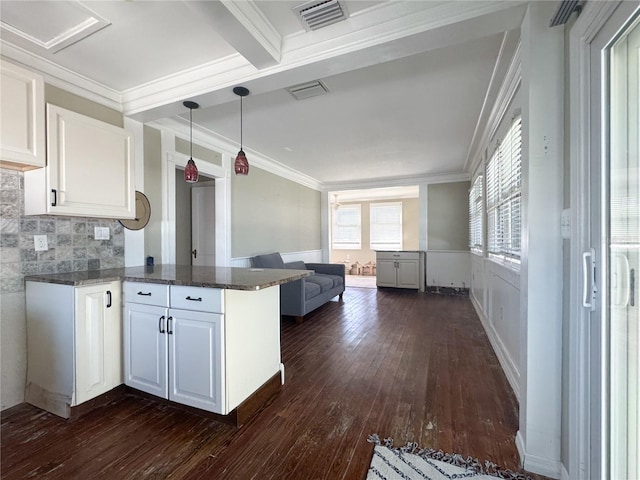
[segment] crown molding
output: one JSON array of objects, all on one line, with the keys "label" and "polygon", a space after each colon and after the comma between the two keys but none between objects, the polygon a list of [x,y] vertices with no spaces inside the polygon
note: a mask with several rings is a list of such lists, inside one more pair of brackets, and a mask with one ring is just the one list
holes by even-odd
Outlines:
[{"label": "crown molding", "polygon": [[487,147],[491,139],[497,130],[509,106],[521,83],[521,42],[519,41],[501,86],[482,134],[473,152],[469,155],[465,164],[466,171],[467,163],[471,161],[470,171],[475,172],[478,168],[479,163],[482,161],[482,149]]},{"label": "crown molding", "polygon": [[13,62],[17,62],[42,75],[47,83],[118,111],[123,112],[122,97],[121,93],[104,85],[51,62],[22,48],[0,39],[0,51],[3,58]]},{"label": "crown molding", "polygon": [[430,184],[449,183],[465,181],[470,181],[470,174],[464,172],[460,173],[450,173],[431,175],[421,175],[402,177],[393,177],[371,180],[352,182],[343,182],[323,183],[322,192],[330,192],[338,190],[351,190],[377,188],[381,188],[395,186],[405,186],[423,184]]},{"label": "crown molding", "polygon": [[[319,181],[303,173],[293,169],[271,158],[244,146],[243,148],[252,167],[256,167],[312,189],[322,191],[322,185]],[[236,156],[239,146],[238,141],[233,141],[212,131],[194,124],[193,129],[193,139],[195,143],[223,154],[229,155],[232,159]],[[153,121],[146,124],[151,127],[171,132],[176,135],[187,140],[189,139],[189,123],[180,117],[175,117]]]}]

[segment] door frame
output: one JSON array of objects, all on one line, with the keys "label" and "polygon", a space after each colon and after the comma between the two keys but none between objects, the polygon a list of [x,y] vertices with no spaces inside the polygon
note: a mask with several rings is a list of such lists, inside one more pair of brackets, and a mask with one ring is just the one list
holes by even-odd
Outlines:
[{"label": "door frame", "polygon": [[[582,306],[583,296],[583,252],[589,251],[592,246],[591,234],[594,227],[591,222],[592,180],[590,171],[592,162],[600,162],[602,158],[592,158],[591,92],[592,82],[591,45],[598,34],[610,20],[624,22],[638,6],[637,2],[616,2],[587,2],[579,18],[571,29],[569,37],[569,65],[571,85],[569,94],[570,116],[569,122],[570,178],[571,225],[569,309],[568,382],[568,456],[562,478],[583,479],[600,478],[606,465],[603,437],[607,433],[602,422],[605,406],[601,400],[595,412],[592,397],[597,384],[600,394],[606,385],[606,373],[601,367],[598,372],[591,368],[592,355],[600,353],[604,347],[602,338],[592,338],[590,328],[591,312]],[[594,420],[600,424],[600,438],[592,438],[591,425]],[[591,458],[597,454],[605,462],[599,465],[591,465]],[[600,351],[593,351],[594,340],[600,347]],[[599,279],[604,278],[601,272]]]},{"label": "door frame", "polygon": [[[230,266],[230,250],[231,240],[229,224],[230,212],[230,185],[231,181],[228,169],[202,160],[194,159],[198,166],[199,172],[215,179],[215,240],[216,244],[215,253],[217,266]],[[176,244],[175,237],[176,215],[175,169],[183,171],[190,157],[176,152],[167,152],[165,162],[162,163],[162,184],[163,214],[161,230],[162,234],[162,264],[175,264],[176,258]]]}]

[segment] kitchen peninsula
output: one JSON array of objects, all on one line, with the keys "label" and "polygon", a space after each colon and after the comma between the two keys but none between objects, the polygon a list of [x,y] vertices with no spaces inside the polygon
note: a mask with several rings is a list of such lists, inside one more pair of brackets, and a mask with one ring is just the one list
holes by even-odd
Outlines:
[{"label": "kitchen peninsula", "polygon": [[308,276],[312,271],[218,267],[199,267],[168,265],[25,276],[28,348],[26,401],[65,418],[94,405],[124,384],[133,389],[180,404],[217,414],[230,423],[240,424],[260,406],[284,381],[284,369],[280,355],[280,324],[279,285]]}]

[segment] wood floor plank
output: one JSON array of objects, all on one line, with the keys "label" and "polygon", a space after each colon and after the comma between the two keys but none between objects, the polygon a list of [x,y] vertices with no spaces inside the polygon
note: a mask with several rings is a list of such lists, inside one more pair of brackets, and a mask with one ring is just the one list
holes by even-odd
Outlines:
[{"label": "wood floor plank", "polygon": [[407,442],[493,461],[504,468],[519,469],[514,437],[518,427],[518,405],[468,297],[431,295],[396,289],[347,288],[343,302],[333,301],[306,316],[303,323],[283,317],[281,341],[286,383],[265,408],[239,429],[130,393],[69,422],[25,404],[2,412],[0,459],[0,476],[5,480],[28,478],[61,479],[74,478],[191,479],[216,478],[245,480],[250,479],[364,479],[374,447],[366,441],[372,433],[394,438],[396,446]]}]

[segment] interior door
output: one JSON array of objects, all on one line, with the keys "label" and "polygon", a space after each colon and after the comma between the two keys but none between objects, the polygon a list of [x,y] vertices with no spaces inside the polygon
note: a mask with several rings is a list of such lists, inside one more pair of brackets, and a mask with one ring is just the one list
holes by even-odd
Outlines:
[{"label": "interior door", "polygon": [[638,189],[639,183],[638,157],[639,127],[638,119],[639,87],[638,80],[640,45],[637,2],[623,2],[594,39],[591,49],[591,119],[591,185],[590,214],[592,251],[585,253],[585,293],[585,305],[591,308],[591,363],[590,367],[591,389],[591,464],[592,478],[633,479],[640,478],[638,467],[639,370],[638,339],[639,310],[637,305],[638,289],[636,279],[638,268],[639,227]]},{"label": "interior door", "polygon": [[195,186],[191,189],[192,235],[192,265],[199,266],[215,266],[215,183],[212,181]]}]

